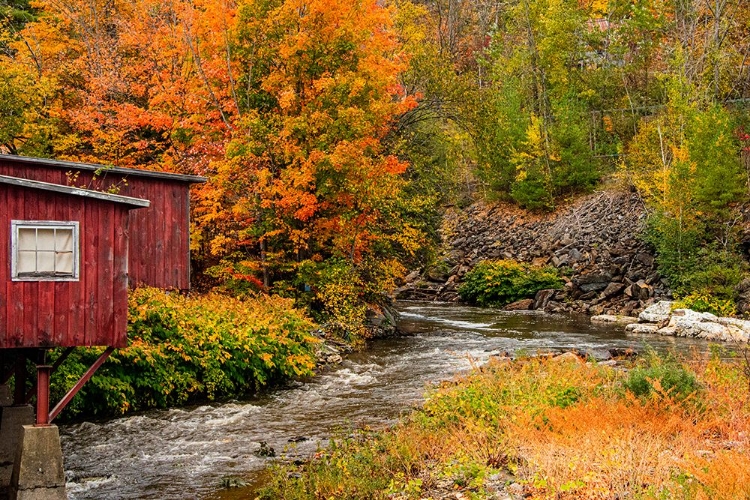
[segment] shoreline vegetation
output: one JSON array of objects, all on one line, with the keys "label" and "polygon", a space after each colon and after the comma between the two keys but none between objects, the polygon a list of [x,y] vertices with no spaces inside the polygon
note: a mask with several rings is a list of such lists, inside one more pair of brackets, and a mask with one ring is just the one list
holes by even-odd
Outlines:
[{"label": "shoreline vegetation", "polygon": [[648,352],[638,358],[611,363],[587,362],[570,353],[554,357],[497,358],[465,375],[429,391],[424,406],[403,418],[397,425],[382,431],[363,429],[335,440],[306,463],[276,465],[270,483],[256,493],[258,499],[484,499],[557,498],[729,499],[746,498],[750,495],[750,369],[746,358],[725,359],[726,351],[714,346],[711,354],[683,359]]},{"label": "shoreline vegetation", "polygon": [[[218,294],[208,294],[185,296],[152,288],[140,288],[130,292],[129,301],[128,347],[117,350],[71,402],[62,415],[62,421],[80,418],[95,419],[119,416],[136,411],[185,405],[195,402],[242,397],[289,380],[312,376],[317,364],[335,356],[335,347],[323,344],[322,333],[302,310],[295,308],[293,300],[274,296],[240,299]],[[76,348],[62,364],[52,379],[52,396],[60,398],[101,352],[102,348]]]}]

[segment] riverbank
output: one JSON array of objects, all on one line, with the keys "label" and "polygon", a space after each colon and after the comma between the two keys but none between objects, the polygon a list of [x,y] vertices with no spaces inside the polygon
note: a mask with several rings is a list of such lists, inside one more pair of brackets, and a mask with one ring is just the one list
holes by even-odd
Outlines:
[{"label": "riverbank", "polygon": [[[487,362],[493,355],[567,351],[580,348],[603,360],[612,348],[643,350],[644,339],[660,353],[677,348],[681,353],[708,352],[708,343],[700,340],[626,334],[622,328],[593,324],[583,315],[552,315],[528,311],[512,312],[454,304],[399,303],[401,336],[374,341],[366,349],[343,356],[343,361],[319,371],[315,377],[261,392],[246,399],[213,402],[192,406],[143,412],[112,419],[61,425],[69,499],[73,500],[140,499],[176,500],[188,497],[222,500],[254,498],[253,488],[227,488],[234,478],[249,485],[260,482],[266,468],[278,459],[306,460],[327,445],[329,439],[342,429],[380,429],[397,424],[400,416],[422,405],[425,388]],[[276,458],[262,455],[262,443],[276,451]]]},{"label": "riverbank", "polygon": [[[217,294],[185,296],[151,288],[139,288],[129,293],[128,332],[129,346],[117,350],[84,387],[62,414],[62,420],[107,418],[155,408],[165,408],[247,396],[264,388],[278,386],[289,381],[310,376],[320,365],[341,362],[341,352],[347,346],[323,342],[321,333],[303,311],[296,309],[291,299],[267,296],[243,300]],[[76,348],[62,363],[52,379],[53,398],[58,400],[102,351],[96,348]]]},{"label": "riverbank", "polygon": [[424,407],[406,417],[390,430],[344,436],[303,466],[289,465],[276,469],[272,484],[258,495],[261,499],[347,498],[420,499],[621,498],[695,498],[732,499],[750,496],[750,411],[747,368],[741,362],[721,360],[719,356],[701,357],[687,362],[649,354],[623,368],[587,362],[570,354],[548,359],[534,358],[511,359],[498,357],[464,377],[445,383],[429,393]]},{"label": "riverbank", "polygon": [[410,274],[395,294],[399,299],[458,301],[458,288],[464,276],[480,262],[487,260],[507,259],[541,266],[549,265],[558,269],[565,283],[563,289],[546,291],[535,300],[521,305],[523,309],[535,309],[555,313],[563,312],[633,316],[655,302],[669,298],[670,291],[657,272],[653,249],[640,239],[648,212],[639,195],[628,191],[603,191],[580,198],[552,213],[531,213],[509,204],[478,202],[465,209],[451,208],[446,212],[441,230],[442,256],[433,266]]}]

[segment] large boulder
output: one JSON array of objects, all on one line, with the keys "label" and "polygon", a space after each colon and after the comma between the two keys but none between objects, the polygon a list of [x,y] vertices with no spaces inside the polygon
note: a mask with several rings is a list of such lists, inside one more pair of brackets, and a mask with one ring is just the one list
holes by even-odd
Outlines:
[{"label": "large boulder", "polygon": [[529,310],[533,309],[535,301],[534,299],[522,299],[505,306],[503,310],[510,311]]},{"label": "large boulder", "polygon": [[671,310],[673,302],[669,301],[660,301],[647,308],[639,314],[638,321],[642,323],[661,323],[669,320],[672,311]]},{"label": "large boulder", "polygon": [[611,282],[612,276],[608,273],[591,273],[575,277],[573,281],[578,288],[585,293],[588,292],[605,290]]},{"label": "large boulder", "polygon": [[659,330],[659,326],[655,324],[647,323],[633,323],[626,326],[626,332],[636,334],[655,334]]},{"label": "large boulder", "polygon": [[705,312],[701,313],[686,309],[676,309],[673,313],[668,325],[657,332],[662,335],[701,338],[709,340],[732,341],[740,341],[747,342],[750,337],[750,322],[731,318],[720,318],[710,313]]}]

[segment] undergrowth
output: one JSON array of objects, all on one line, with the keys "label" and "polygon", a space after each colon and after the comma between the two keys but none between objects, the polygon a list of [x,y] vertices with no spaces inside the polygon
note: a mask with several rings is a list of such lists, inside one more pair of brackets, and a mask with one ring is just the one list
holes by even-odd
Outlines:
[{"label": "undergrowth", "polygon": [[507,260],[481,262],[465,275],[462,285],[458,289],[459,296],[465,301],[483,306],[502,306],[521,299],[533,298],[538,291],[543,289],[560,288],[562,283],[556,268],[550,266],[539,267],[524,263]]},{"label": "undergrowth", "polygon": [[750,497],[750,413],[748,381],[741,364],[714,357],[689,363],[650,354],[628,372],[581,362],[528,358],[511,362],[493,361],[470,374],[431,391],[424,406],[387,431],[358,433],[335,439],[330,448],[319,452],[308,464],[278,466],[271,484],[257,494],[259,499],[411,499],[434,498],[493,498],[506,483],[517,482],[526,498],[587,499],[614,498],[667,499],[733,499]]},{"label": "undergrowth", "polygon": [[[71,402],[63,414],[63,418],[71,418],[81,415],[92,418],[120,415],[130,411],[181,405],[195,401],[241,396],[278,381],[290,378],[310,375],[315,365],[315,344],[319,341],[310,333],[315,326],[304,314],[294,308],[292,300],[273,297],[241,300],[217,294],[210,294],[187,297],[150,288],[141,288],[130,293],[129,302],[128,347],[117,350]],[[52,387],[53,399],[61,397],[101,353],[102,349],[77,348],[54,374]]]}]

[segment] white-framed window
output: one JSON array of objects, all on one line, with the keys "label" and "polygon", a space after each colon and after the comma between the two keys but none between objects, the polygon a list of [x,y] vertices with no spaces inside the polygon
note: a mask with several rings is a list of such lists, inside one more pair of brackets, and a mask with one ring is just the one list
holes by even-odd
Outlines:
[{"label": "white-framed window", "polygon": [[11,276],[13,281],[79,281],[79,223],[75,221],[27,221],[11,220]]}]

